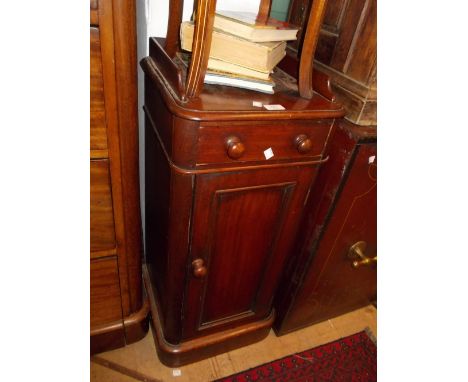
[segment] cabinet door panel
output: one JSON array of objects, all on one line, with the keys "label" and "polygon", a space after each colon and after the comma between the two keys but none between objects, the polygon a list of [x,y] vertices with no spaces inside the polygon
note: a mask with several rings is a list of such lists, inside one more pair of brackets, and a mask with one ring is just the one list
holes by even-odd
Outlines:
[{"label": "cabinet door panel", "polygon": [[266,317],[270,312],[271,301],[284,262],[293,240],[297,227],[296,222],[315,172],[312,168],[294,168],[256,171],[232,174],[220,174],[201,176],[197,179],[195,187],[195,199],[190,262],[197,259],[202,259],[207,270],[206,276],[197,278],[190,267],[188,277],[187,304],[184,337],[194,336],[198,333],[227,327],[234,323],[238,325],[240,321],[249,321]]},{"label": "cabinet door panel", "polygon": [[254,314],[255,308],[253,298],[261,284],[261,275],[268,260],[278,229],[282,224],[284,217],[284,209],[287,208],[291,193],[294,189],[296,183],[286,183],[244,188],[216,191],[213,200],[214,205],[211,214],[210,221],[207,256],[209,260],[208,267],[214,270],[208,274],[205,289],[205,295],[201,325],[205,325],[220,319],[226,318],[241,314]]}]

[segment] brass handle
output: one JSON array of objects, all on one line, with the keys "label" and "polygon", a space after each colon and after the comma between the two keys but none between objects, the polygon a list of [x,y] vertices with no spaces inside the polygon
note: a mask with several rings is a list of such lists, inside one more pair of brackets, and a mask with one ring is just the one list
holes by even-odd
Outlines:
[{"label": "brass handle", "polygon": [[225,142],[228,156],[233,159],[237,159],[241,157],[244,153],[245,151],[245,147],[241,140],[236,136],[229,136],[226,140]]},{"label": "brass handle", "polygon": [[298,152],[302,154],[304,154],[310,152],[312,148],[312,142],[310,138],[306,135],[305,134],[301,134],[297,136],[296,136],[294,140],[294,143]]},{"label": "brass handle", "polygon": [[358,241],[349,248],[348,254],[348,258],[353,259],[352,265],[355,269],[363,265],[369,265],[377,262],[377,256],[373,257],[366,257],[365,252],[368,244],[364,241]]},{"label": "brass handle", "polygon": [[202,259],[195,259],[192,263],[193,275],[198,278],[204,277],[207,273],[207,269],[204,265],[204,260]]}]

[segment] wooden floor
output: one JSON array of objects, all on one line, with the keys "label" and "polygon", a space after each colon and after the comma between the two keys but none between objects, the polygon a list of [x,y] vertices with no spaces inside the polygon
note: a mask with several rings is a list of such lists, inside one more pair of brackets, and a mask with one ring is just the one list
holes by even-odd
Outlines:
[{"label": "wooden floor", "polygon": [[148,382],[167,381],[193,381],[209,381],[248,369],[272,360],[311,348],[352,334],[367,328],[377,337],[377,311],[372,305],[363,308],[335,318],[277,338],[272,330],[264,341],[202,361],[175,369],[169,368],[161,364],[157,357],[152,335],[150,332],[143,340],[123,348],[99,354],[91,358],[91,382],[124,382],[144,381]]}]

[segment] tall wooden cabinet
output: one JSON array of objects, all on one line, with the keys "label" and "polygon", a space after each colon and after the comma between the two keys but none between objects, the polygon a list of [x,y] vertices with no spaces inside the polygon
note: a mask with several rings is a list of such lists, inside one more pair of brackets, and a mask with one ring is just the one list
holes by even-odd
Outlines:
[{"label": "tall wooden cabinet", "polygon": [[90,309],[91,349],[93,353],[121,346],[139,339],[148,331],[148,304],[143,297],[141,274],[141,226],[139,208],[138,159],[136,84],[135,5],[133,1],[113,0],[90,0],[90,13],[90,172]]},{"label": "tall wooden cabinet", "polygon": [[[314,63],[319,70],[329,75],[333,91],[346,110],[346,120],[339,120],[328,151],[330,159],[320,170],[304,211],[304,216],[293,253],[283,275],[279,292],[275,298],[275,306],[278,314],[274,326],[276,333],[280,335],[339,315],[374,302],[377,296],[376,267],[377,239],[377,147],[376,108],[377,104],[376,77],[377,50],[376,45],[377,23],[376,14],[377,0],[329,0],[319,35]],[[307,11],[316,0],[292,0],[289,12],[289,20],[304,25],[307,21]],[[297,53],[301,51],[301,37],[298,44],[290,44],[285,67],[293,71]]]},{"label": "tall wooden cabinet", "polygon": [[[168,365],[179,365],[257,341],[268,334],[274,319],[273,299],[299,227],[300,218],[318,167],[329,159],[323,154],[334,128],[335,118],[343,115],[341,104],[335,103],[324,78],[319,86],[325,94],[315,93],[312,99],[301,99],[296,91],[281,92],[271,95],[223,86],[206,85],[198,97],[184,102],[178,97],[169,83],[172,64],[163,47],[164,41],[152,38],[150,42],[150,56],[141,61],[145,76],[145,151],[146,249],[145,280],[151,301],[153,330],[160,359]],[[281,104],[286,110],[278,111],[260,110],[252,104],[253,100],[268,104]]]},{"label": "tall wooden cabinet", "polygon": [[290,265],[283,275],[283,279],[275,303],[278,315],[274,326],[277,334],[283,334],[339,315],[372,303],[377,298],[377,210],[377,166],[376,129],[372,127],[359,127],[341,119],[329,148],[330,160],[321,168],[305,209],[301,232],[297,239]]}]

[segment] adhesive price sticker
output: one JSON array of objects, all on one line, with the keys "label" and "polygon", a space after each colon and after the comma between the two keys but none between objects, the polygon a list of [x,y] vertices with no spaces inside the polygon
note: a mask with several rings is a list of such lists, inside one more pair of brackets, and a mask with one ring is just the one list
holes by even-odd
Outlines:
[{"label": "adhesive price sticker", "polygon": [[285,110],[285,109],[282,105],[278,104],[273,104],[275,105],[263,105],[264,108],[271,111],[278,110]]},{"label": "adhesive price sticker", "polygon": [[272,148],[269,148],[264,151],[264,154],[266,160],[267,160],[273,157],[274,155]]}]

